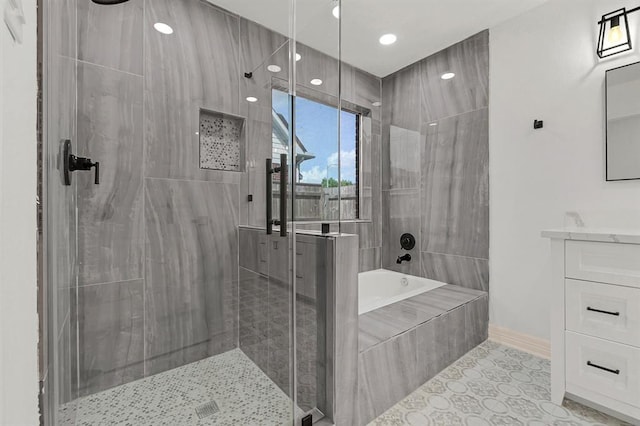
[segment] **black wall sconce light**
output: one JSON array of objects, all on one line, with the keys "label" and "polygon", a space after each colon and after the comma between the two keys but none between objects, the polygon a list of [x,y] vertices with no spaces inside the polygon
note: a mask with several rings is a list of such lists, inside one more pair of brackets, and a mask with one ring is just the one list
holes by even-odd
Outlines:
[{"label": "black wall sconce light", "polygon": [[629,10],[623,8],[604,15],[599,22],[599,36],[598,40],[597,53],[600,58],[603,58],[631,50],[632,46],[628,22],[628,15],[639,10],[640,6]]}]

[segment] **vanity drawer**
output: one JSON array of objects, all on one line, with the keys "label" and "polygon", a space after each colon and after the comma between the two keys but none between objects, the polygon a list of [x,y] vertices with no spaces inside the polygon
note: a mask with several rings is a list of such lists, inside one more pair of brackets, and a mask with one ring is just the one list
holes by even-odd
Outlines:
[{"label": "vanity drawer", "polygon": [[598,394],[605,398],[610,398],[640,408],[640,349],[604,340],[567,331],[566,336],[566,377],[567,387],[576,390],[584,389],[586,392]]},{"label": "vanity drawer", "polygon": [[635,287],[640,287],[640,245],[613,243],[578,241],[565,241],[565,274],[566,278],[609,283]]},{"label": "vanity drawer", "polygon": [[566,297],[566,329],[577,332],[621,343],[640,347],[640,289],[606,284],[596,283],[566,279],[565,283]]}]

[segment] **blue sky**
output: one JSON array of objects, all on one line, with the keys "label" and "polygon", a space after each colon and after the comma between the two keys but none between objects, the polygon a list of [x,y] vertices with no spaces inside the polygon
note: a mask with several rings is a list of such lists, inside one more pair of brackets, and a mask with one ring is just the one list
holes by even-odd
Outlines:
[{"label": "blue sky", "polygon": [[[338,178],[338,138],[336,130],[338,122],[337,109],[326,105],[303,98],[296,97],[296,134],[311,154],[316,155],[314,159],[304,161],[301,166],[302,182],[307,183],[321,183],[322,179],[326,177]],[[355,167],[356,115],[342,110],[341,117],[342,173],[341,178],[355,183]],[[288,118],[288,97],[286,93],[274,90],[272,100],[273,109],[277,112]]]}]

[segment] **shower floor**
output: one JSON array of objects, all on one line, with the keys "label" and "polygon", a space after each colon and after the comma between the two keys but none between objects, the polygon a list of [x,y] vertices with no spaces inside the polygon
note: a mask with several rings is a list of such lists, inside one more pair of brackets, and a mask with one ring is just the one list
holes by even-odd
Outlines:
[{"label": "shower floor", "polygon": [[[59,425],[198,425],[275,425],[290,424],[292,400],[238,348],[225,353],[76,400],[61,407],[59,414]],[[296,417],[303,413],[296,407]]]}]

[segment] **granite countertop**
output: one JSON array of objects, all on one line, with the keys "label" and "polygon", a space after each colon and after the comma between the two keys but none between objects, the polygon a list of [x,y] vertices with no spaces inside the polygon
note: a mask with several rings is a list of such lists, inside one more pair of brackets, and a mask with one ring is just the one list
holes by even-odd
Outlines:
[{"label": "granite countertop", "polygon": [[640,229],[603,228],[573,227],[561,228],[545,230],[541,233],[542,237],[554,239],[589,241],[636,244],[640,244]]}]

